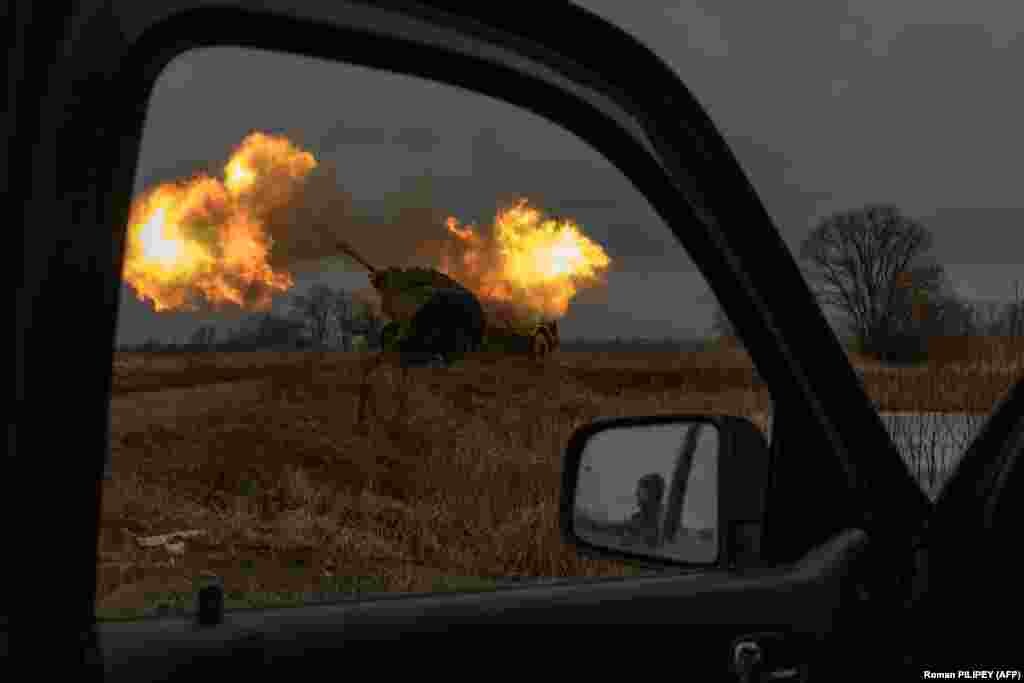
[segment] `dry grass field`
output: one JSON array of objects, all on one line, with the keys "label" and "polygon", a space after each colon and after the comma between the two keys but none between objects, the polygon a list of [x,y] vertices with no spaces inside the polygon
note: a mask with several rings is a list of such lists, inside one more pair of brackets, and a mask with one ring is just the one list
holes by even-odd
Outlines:
[{"label": "dry grass field", "polygon": [[[112,407],[112,478],[104,483],[97,610],[100,618],[188,612],[196,580],[209,571],[224,579],[229,608],[297,603],[371,592],[488,589],[511,577],[623,576],[637,571],[617,563],[581,559],[560,540],[558,529],[559,476],[563,449],[573,429],[597,417],[676,412],[715,412],[742,415],[767,428],[771,402],[742,350],[687,353],[557,353],[544,365],[517,358],[477,357],[451,370],[412,370],[403,386],[400,372],[384,367],[372,381],[371,415],[362,431],[355,426],[360,355],[343,353],[119,354],[115,362]],[[988,411],[1022,371],[1019,359],[893,371],[854,358],[872,398],[884,411]],[[194,535],[146,541],[153,536],[185,531]]]}]

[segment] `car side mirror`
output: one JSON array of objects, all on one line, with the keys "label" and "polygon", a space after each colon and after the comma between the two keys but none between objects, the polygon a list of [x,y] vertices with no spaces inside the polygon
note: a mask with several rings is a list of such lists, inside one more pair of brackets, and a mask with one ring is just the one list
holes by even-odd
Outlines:
[{"label": "car side mirror", "polygon": [[561,523],[563,539],[586,557],[632,561],[644,565],[694,567],[728,567],[756,565],[760,558],[765,495],[769,479],[769,448],[761,429],[745,418],[717,415],[674,415],[618,418],[595,421],[574,431],[565,453],[561,498]]}]

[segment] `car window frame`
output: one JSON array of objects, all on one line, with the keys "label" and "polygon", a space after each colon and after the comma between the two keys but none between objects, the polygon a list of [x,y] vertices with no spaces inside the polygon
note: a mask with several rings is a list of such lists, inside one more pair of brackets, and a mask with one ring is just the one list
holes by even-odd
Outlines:
[{"label": "car window frame", "polygon": [[[287,20],[286,15],[257,14],[233,8],[202,8],[196,15],[164,17],[149,30],[130,37],[124,31],[127,2],[80,5],[39,32],[53,39],[59,58],[47,63],[49,92],[38,102],[21,101],[18,124],[31,120],[26,111],[38,114],[13,158],[24,158],[32,176],[23,221],[58,218],[58,224],[94,220],[100,225],[125,225],[131,180],[137,164],[146,101],[155,79],[170,60],[185,49],[211,44],[238,44],[379,66],[382,60],[403,61],[403,74],[427,69],[410,59],[410,46],[388,55],[381,35],[360,34],[358,47],[338,44],[342,29]],[[78,434],[87,449],[110,448],[102,406],[92,405],[102,392],[108,402],[113,350],[109,344],[119,311],[109,295],[119,280],[124,231],[100,238],[101,232],[37,234],[26,242],[26,270],[19,294],[17,364],[29,372],[18,384],[19,416],[43,403],[36,389],[47,371],[36,359],[57,348],[47,335],[62,328],[53,303],[57,282],[74,274],[77,291],[96,302],[97,318],[81,335],[82,348],[96,363],[62,365],[68,376],[60,399],[78,405],[80,415],[69,410],[67,430]],[[750,348],[767,383],[799,402],[812,400],[810,388],[798,389],[786,374],[778,340],[735,271],[737,264],[721,253],[723,244],[701,234],[690,222],[711,230],[694,204],[680,205],[680,190],[657,160],[624,139],[626,133],[588,104],[494,64],[477,64],[432,51],[430,67],[444,74],[434,80],[467,87],[453,75],[456,65],[461,79],[468,69],[476,69],[473,91],[493,94],[493,83],[530,85],[529,93],[547,92],[553,102],[513,100],[507,91],[501,99],[543,115],[582,138],[620,169],[659,211],[673,214],[668,223],[689,253],[700,252],[699,269],[714,271],[714,278],[705,273]],[[746,187],[747,195],[733,197],[732,212],[767,218],[755,194],[704,111],[665,66],[637,42],[577,8],[558,8],[552,11],[582,22],[580,31],[592,30],[594,38],[607,37],[624,51],[609,61],[606,44],[583,46],[572,60],[602,65],[628,79],[636,62],[652,67],[651,78],[675,91],[664,113],[645,112],[666,119],[686,110],[700,122],[686,150],[706,160],[709,147],[715,150],[702,187],[712,187],[721,178],[732,178],[731,189]],[[57,487],[71,505],[97,510],[103,455],[98,452],[95,461],[83,457],[63,465],[69,481]],[[56,612],[87,598],[92,608],[96,559],[87,553],[82,579],[49,594]],[[86,143],[81,155],[92,163],[89,169],[70,162],[54,183],[51,164],[62,140],[75,135]],[[871,406],[849,389],[849,405],[858,405],[856,420],[880,446],[892,447],[887,434],[871,426]],[[67,529],[82,544],[96,543],[99,521],[86,514]],[[539,29],[513,17],[506,30],[528,36]],[[13,452],[46,448],[54,434],[36,433],[32,444]],[[770,248],[783,247],[768,218],[762,237]],[[828,375],[843,374],[845,360],[837,344]],[[828,417],[818,413],[814,426],[836,444]],[[543,27],[550,45],[560,45],[565,38],[552,27]],[[708,197],[717,212],[730,203]],[[586,122],[565,123],[573,110]],[[359,51],[362,59],[338,55],[344,50]],[[58,141],[38,135],[60,130]],[[113,97],[124,105],[113,109],[106,105]],[[213,20],[239,18],[238,26]],[[837,459],[847,457],[841,444],[835,451]],[[833,401],[829,412],[837,412],[842,402]],[[643,91],[631,92],[642,103]],[[633,109],[654,104],[630,103]],[[884,488],[900,488],[897,480]],[[14,438],[28,435],[19,429]]]}]

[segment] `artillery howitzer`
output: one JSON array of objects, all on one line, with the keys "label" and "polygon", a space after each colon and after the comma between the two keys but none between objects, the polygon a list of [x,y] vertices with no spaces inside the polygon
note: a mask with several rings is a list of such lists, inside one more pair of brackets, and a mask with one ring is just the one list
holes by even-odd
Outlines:
[{"label": "artillery howitzer", "polygon": [[383,350],[399,353],[405,366],[419,365],[450,364],[469,351],[498,351],[529,354],[540,360],[559,346],[558,322],[534,316],[513,313],[511,308],[497,301],[481,301],[479,297],[454,279],[435,269],[418,267],[379,269],[372,265],[348,243],[340,239],[335,242],[339,249],[368,270],[371,283],[381,297],[382,310],[389,321],[382,331],[381,338]]}]

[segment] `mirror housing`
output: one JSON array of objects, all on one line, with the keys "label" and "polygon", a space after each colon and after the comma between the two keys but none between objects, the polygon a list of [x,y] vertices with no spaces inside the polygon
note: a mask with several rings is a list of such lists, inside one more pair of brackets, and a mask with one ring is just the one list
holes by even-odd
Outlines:
[{"label": "mirror housing", "polygon": [[[577,429],[570,438],[563,460],[560,512],[560,523],[563,540],[575,547],[581,556],[597,559],[611,559],[653,568],[677,567],[687,569],[732,568],[756,566],[760,563],[765,501],[770,473],[770,454],[767,441],[761,430],[748,419],[736,416],[700,414],[670,415],[615,418],[597,420]],[[593,454],[595,444],[615,429],[623,433],[615,437],[629,448],[642,442],[649,427],[664,428],[678,427],[681,436],[693,425],[717,429],[717,455],[714,468],[716,481],[703,484],[715,489],[705,493],[717,497],[716,523],[714,529],[717,552],[700,561],[688,561],[658,552],[641,544],[626,547],[618,543],[602,542],[599,537],[576,528],[580,512],[589,503],[576,499],[581,487],[581,476],[589,466],[587,453]],[[683,503],[669,491],[665,496],[670,502],[662,518],[678,520],[681,512],[672,508]],[[637,483],[635,477],[624,476],[613,484],[627,491]],[[635,431],[638,438],[629,444],[624,440],[633,437],[629,430]]]}]

